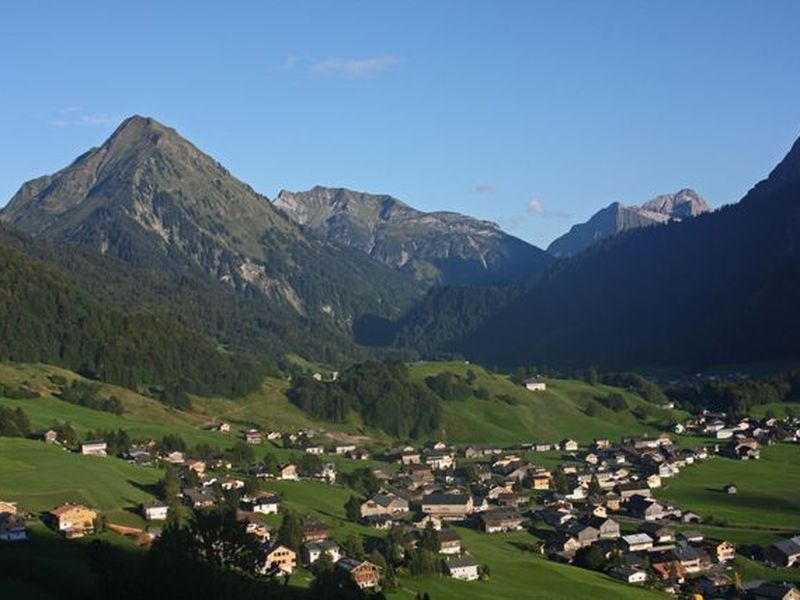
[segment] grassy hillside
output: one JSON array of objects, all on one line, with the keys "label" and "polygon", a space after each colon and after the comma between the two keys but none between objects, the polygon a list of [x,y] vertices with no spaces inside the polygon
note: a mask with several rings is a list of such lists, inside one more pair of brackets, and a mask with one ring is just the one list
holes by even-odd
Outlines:
[{"label": "grassy hillside", "polygon": [[[800,523],[800,497],[797,492],[800,488],[800,446],[785,444],[762,448],[762,458],[757,461],[741,461],[720,457],[684,469],[679,477],[669,480],[658,495],[700,514],[705,518],[712,517],[715,522],[731,525],[796,530]],[[725,494],[721,488],[730,482],[738,486],[738,493],[734,495]]]},{"label": "grassy hillside", "polygon": [[112,522],[131,524],[141,523],[141,519],[129,510],[140,502],[154,498],[150,491],[160,478],[160,470],[135,466],[115,458],[86,457],[35,441],[15,438],[0,438],[0,472],[2,476],[2,497],[18,501],[21,508],[28,511],[39,512],[49,510],[58,504],[68,501],[84,503],[102,510]]},{"label": "grassy hillside", "polygon": [[[515,443],[535,440],[555,441],[568,436],[583,442],[602,436],[615,438],[636,433],[655,433],[658,426],[667,424],[681,413],[661,410],[636,395],[625,390],[602,385],[592,386],[581,381],[551,379],[547,381],[548,389],[542,392],[532,392],[512,383],[507,377],[491,373],[478,366],[461,362],[416,363],[410,367],[412,378],[422,381],[429,376],[448,371],[464,377],[471,371],[475,378],[472,386],[486,388],[491,394],[491,400],[483,400],[473,397],[463,401],[445,401],[441,435],[452,442]],[[594,401],[598,398],[604,398],[613,393],[623,394],[629,409],[616,413]],[[632,414],[636,409],[648,411],[650,415],[643,420]],[[586,412],[589,404],[594,404],[595,416],[589,416]]]},{"label": "grassy hillside", "polygon": [[514,544],[530,542],[535,538],[525,532],[491,535],[482,534],[473,530],[458,528],[463,544],[481,564],[489,565],[491,576],[487,581],[475,582],[461,582],[438,576],[406,578],[401,581],[401,589],[389,596],[393,599],[413,598],[416,592],[428,592],[435,600],[466,600],[532,598],[547,600],[560,600],[567,597],[576,600],[594,600],[600,598],[635,599],[660,598],[661,594],[618,583],[605,575],[575,567],[549,561],[543,557],[522,551]]}]

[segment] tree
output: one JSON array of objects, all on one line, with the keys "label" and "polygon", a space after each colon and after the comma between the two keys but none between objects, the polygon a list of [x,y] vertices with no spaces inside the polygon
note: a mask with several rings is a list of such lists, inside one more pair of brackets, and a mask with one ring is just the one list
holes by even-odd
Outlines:
[{"label": "tree", "polygon": [[353,495],[351,495],[345,505],[345,509],[347,517],[350,521],[357,522],[360,520],[360,510],[361,504],[358,499],[358,498]]},{"label": "tree", "polygon": [[277,536],[278,542],[291,549],[297,552],[300,548],[302,539],[301,523],[295,512],[289,509],[284,514]]},{"label": "tree", "polygon": [[596,474],[593,474],[590,481],[588,488],[588,496],[595,496],[600,494],[602,490],[598,479]]},{"label": "tree", "polygon": [[597,369],[595,366],[591,366],[586,372],[584,376],[584,380],[588,385],[596,386],[599,382],[599,377]]},{"label": "tree", "polygon": [[605,556],[598,546],[594,545],[579,549],[576,553],[574,561],[577,566],[596,571],[601,571],[605,568],[606,562]]},{"label": "tree", "polygon": [[362,537],[356,534],[349,534],[343,545],[347,555],[360,559],[364,558],[365,554]]},{"label": "tree", "polygon": [[511,380],[514,384],[519,385],[524,385],[526,380],[526,372],[524,367],[516,367],[513,371],[511,375]]},{"label": "tree", "polygon": [[242,440],[237,440],[232,447],[227,450],[225,454],[232,463],[240,466],[247,467],[253,464],[255,460],[255,453],[251,445]]},{"label": "tree", "polygon": [[429,551],[433,553],[438,553],[441,548],[441,541],[438,533],[434,528],[430,521],[421,532],[419,541],[418,548]]},{"label": "tree", "polygon": [[322,464],[320,458],[316,455],[308,453],[304,453],[298,462],[298,467],[300,475],[307,477],[312,477],[318,474],[322,468]]},{"label": "tree", "polygon": [[562,468],[559,466],[553,473],[553,485],[556,491],[562,494],[567,492],[568,488],[568,484],[566,476]]}]

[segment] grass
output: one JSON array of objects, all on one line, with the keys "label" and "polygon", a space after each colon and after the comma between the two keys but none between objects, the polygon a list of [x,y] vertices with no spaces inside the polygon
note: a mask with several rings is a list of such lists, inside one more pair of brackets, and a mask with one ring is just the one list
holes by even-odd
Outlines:
[{"label": "grass", "polygon": [[788,412],[792,412],[795,414],[800,414],[800,402],[781,402],[779,403],[771,403],[754,406],[750,411],[751,415],[757,418],[765,418],[768,412],[774,413],[775,417],[782,418],[788,416]]},{"label": "grass", "polygon": [[534,537],[526,532],[487,535],[468,529],[458,528],[464,547],[470,551],[482,565],[488,565],[491,575],[487,581],[461,582],[441,576],[415,577],[402,578],[399,590],[388,596],[394,599],[413,598],[417,592],[428,592],[435,600],[481,600],[487,598],[507,599],[530,598],[559,600],[566,597],[576,600],[592,600],[600,598],[637,599],[664,597],[658,593],[620,583],[602,574],[550,561],[542,556],[523,551],[516,544],[535,541]]},{"label": "grass", "polygon": [[[490,392],[491,400],[481,400],[473,397],[463,401],[445,401],[441,437],[456,443],[483,443],[506,444],[534,441],[555,442],[567,436],[587,444],[595,437],[618,437],[634,434],[652,434],[681,414],[657,408],[631,392],[603,385],[592,386],[577,380],[547,380],[548,390],[541,392],[532,392],[512,383],[507,377],[491,373],[478,366],[459,362],[445,363],[417,363],[410,366],[411,377],[419,381],[444,371],[449,371],[464,377],[471,371],[475,377],[473,385],[486,388]],[[605,397],[612,393],[622,393],[630,409],[616,412],[601,406],[595,399]],[[646,409],[652,416],[644,421],[631,414],[634,409]],[[594,405],[596,414],[590,417],[586,412],[590,404]],[[503,396],[510,398],[510,403],[499,398]]]},{"label": "grass", "polygon": [[[743,527],[797,530],[800,524],[800,445],[781,444],[762,448],[761,459],[756,461],[742,461],[719,457],[685,468],[677,478],[665,480],[665,486],[657,495],[676,503],[684,508],[697,512],[707,520],[712,517],[715,523]],[[738,486],[738,494],[732,495],[722,493],[722,487],[730,482]]]},{"label": "grass", "polygon": [[14,438],[0,438],[0,479],[3,498],[17,501],[21,510],[37,513],[49,510],[65,501],[80,502],[101,510],[108,518],[109,522],[137,526],[143,525],[142,519],[131,511],[138,503],[154,498],[150,492],[161,477],[161,470],[131,465],[117,458],[89,457],[79,455],[36,441]]}]

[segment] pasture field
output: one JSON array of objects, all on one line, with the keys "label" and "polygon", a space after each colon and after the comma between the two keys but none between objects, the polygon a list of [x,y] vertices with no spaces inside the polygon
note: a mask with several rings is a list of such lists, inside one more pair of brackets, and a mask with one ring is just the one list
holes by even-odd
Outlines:
[{"label": "pasture field", "polygon": [[[667,480],[656,495],[700,514],[706,522],[723,525],[767,529],[800,530],[800,444],[779,444],[771,447],[763,447],[760,460],[742,461],[721,457],[717,457],[683,469],[678,477]],[[722,491],[723,486],[732,483],[738,487],[738,494],[727,494]]]}]

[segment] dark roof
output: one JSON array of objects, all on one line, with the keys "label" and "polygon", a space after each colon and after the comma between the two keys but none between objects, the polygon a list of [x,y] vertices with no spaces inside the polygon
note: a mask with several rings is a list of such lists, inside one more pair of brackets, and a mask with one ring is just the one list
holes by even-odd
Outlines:
[{"label": "dark roof", "polygon": [[456,556],[449,558],[445,561],[448,567],[449,568],[453,568],[476,567],[480,565],[471,555],[465,554],[461,556]]},{"label": "dark roof", "polygon": [[435,493],[423,496],[422,500],[422,504],[443,505],[450,505],[454,504],[465,505],[469,502],[470,496],[466,494],[453,494]]},{"label": "dark roof", "polygon": [[451,529],[441,529],[438,534],[441,542],[445,542],[460,541],[460,537],[457,532]]}]

